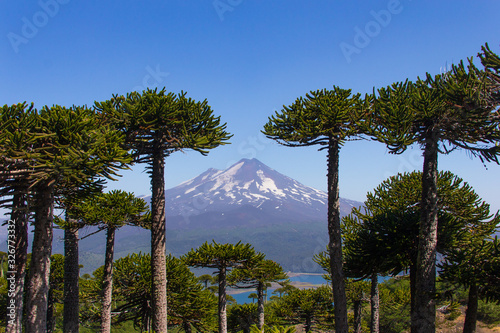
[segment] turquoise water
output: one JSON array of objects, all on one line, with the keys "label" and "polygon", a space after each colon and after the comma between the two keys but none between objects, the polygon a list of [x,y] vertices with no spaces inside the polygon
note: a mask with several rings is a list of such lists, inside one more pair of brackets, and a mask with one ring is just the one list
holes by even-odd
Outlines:
[{"label": "turquoise water", "polygon": [[[290,278],[290,281],[297,282],[319,285],[329,283],[323,279],[322,275],[313,275],[303,274],[305,275],[300,275]],[[252,303],[252,299],[248,298],[251,293],[255,293],[255,291],[247,291],[249,292],[244,292],[236,294],[231,294],[232,297],[235,298],[238,304]],[[267,290],[267,296],[268,298],[274,294],[271,293],[275,290],[271,288]]]},{"label": "turquoise water", "polygon": [[[299,282],[317,285],[328,284],[328,282],[324,279],[323,279],[322,275],[315,275],[303,274],[290,278],[291,281]],[[247,291],[249,292],[244,292],[236,294],[231,294],[232,297],[235,298],[238,304],[252,303],[252,299],[248,298],[251,293],[255,293],[255,291]],[[379,276],[379,284],[392,277],[384,277]],[[271,288],[267,290],[267,297],[273,296],[272,292],[275,290]]]}]

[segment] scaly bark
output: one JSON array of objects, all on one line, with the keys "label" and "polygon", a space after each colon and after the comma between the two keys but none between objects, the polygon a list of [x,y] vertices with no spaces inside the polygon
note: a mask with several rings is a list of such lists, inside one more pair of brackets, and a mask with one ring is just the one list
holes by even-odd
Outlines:
[{"label": "scaly bark", "polygon": [[[417,294],[416,283],[416,264],[410,264],[409,272],[410,286],[410,311],[411,317],[415,311],[416,305],[415,307],[416,292]],[[411,327],[410,330],[411,333],[416,333],[415,328]]]},{"label": "scaly bark", "polygon": [[49,333],[53,333],[55,328],[55,324],[54,311],[55,303],[53,293],[53,286],[50,286],[49,291],[48,297],[47,314],[47,325],[46,332]]},{"label": "scaly bark", "polygon": [[470,285],[469,291],[469,296],[465,318],[464,324],[463,333],[476,333],[476,327],[478,307],[478,288],[475,282]]},{"label": "scaly bark", "polygon": [[361,333],[361,324],[362,306],[362,300],[360,299],[354,301],[354,333]]},{"label": "scaly bark", "polygon": [[378,273],[373,273],[371,277],[371,295],[370,299],[371,309],[371,320],[370,333],[379,333],[379,315],[380,313],[379,300]]},{"label": "scaly bark", "polygon": [[[64,244],[65,250],[64,273],[64,302],[63,325],[63,331],[67,333],[79,333],[79,260],[78,256],[79,252],[78,247],[78,233],[79,229],[75,227],[69,227],[65,229]],[[71,219],[66,216],[66,220],[71,223]]]},{"label": "scaly bark", "polygon": [[431,127],[425,139],[424,156],[424,162],[422,178],[422,195],[418,253],[416,272],[416,285],[415,308],[412,314],[412,332],[417,333],[435,333],[435,317],[436,307],[435,302],[436,254],[438,218],[437,193],[437,179],[438,173],[437,169],[438,159],[438,135]]},{"label": "scaly bark", "polygon": [[338,140],[330,136],[328,151],[328,222],[329,243],[328,246],[330,254],[330,265],[332,277],[332,285],[334,305],[335,323],[335,333],[348,333],[347,308],[347,303],[345,289],[345,278],[343,270],[343,265],[341,236],[340,217],[339,188],[339,154],[340,148]]},{"label": "scaly bark", "polygon": [[108,226],[107,230],[106,249],[104,270],[103,281],[103,299],[102,304],[101,327],[101,333],[111,333],[111,317],[112,295],[113,262],[114,249],[115,233],[115,228],[112,226]]},{"label": "scaly bark", "polygon": [[227,333],[227,315],[226,302],[227,304],[226,295],[226,276],[227,268],[223,265],[219,270],[219,300],[218,304],[219,318],[219,333]]},{"label": "scaly bark", "polygon": [[28,239],[27,206],[25,194],[18,193],[13,195],[13,207],[11,215],[11,219],[14,223],[15,229],[14,233],[15,237],[15,268],[7,270],[15,272],[15,290],[13,298],[9,298],[9,302],[13,301],[15,305],[14,312],[15,318],[8,317],[6,332],[9,333],[22,333],[24,291],[26,274]]},{"label": "scaly bark", "polygon": [[53,220],[54,184],[41,184],[36,188],[35,225],[31,264],[29,272],[29,278],[26,305],[26,333],[35,333],[44,332],[47,327],[47,313],[50,271],[50,260],[52,247],[53,229],[52,224]]},{"label": "scaly bark", "polygon": [[258,324],[257,324],[259,329],[262,330],[265,322],[264,307],[264,285],[261,281],[260,283],[259,281],[257,289],[258,301],[257,306],[258,320]]},{"label": "scaly bark", "polygon": [[154,333],[167,332],[167,304],[166,281],[166,258],[165,254],[166,250],[165,233],[166,229],[165,210],[164,173],[165,163],[160,147],[156,147],[152,162],[152,173],[151,182],[152,186],[151,213],[152,220],[151,233],[151,259],[152,275],[153,327]]}]

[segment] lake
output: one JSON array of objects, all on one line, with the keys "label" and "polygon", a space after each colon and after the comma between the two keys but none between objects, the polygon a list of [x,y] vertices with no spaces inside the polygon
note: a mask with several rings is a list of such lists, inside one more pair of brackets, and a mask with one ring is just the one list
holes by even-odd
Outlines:
[{"label": "lake", "polygon": [[[292,277],[289,278],[295,286],[308,288],[313,286],[317,286],[328,283],[324,278],[323,280],[322,274],[293,273],[291,273]],[[234,298],[235,298],[238,304],[252,303],[252,299],[248,298],[249,294],[257,292],[254,290],[250,290],[252,291],[247,291],[235,294],[229,293]],[[268,298],[273,295],[274,288],[269,288],[267,291],[268,295],[267,296]]]},{"label": "lake", "polygon": [[[289,278],[295,286],[305,288],[310,288],[314,286],[319,286],[325,284],[330,284],[323,278],[322,274],[295,273],[288,273],[293,276]],[[233,298],[235,298],[238,304],[252,303],[252,299],[248,298],[249,294],[257,292],[255,290],[251,290],[235,294],[229,293]],[[381,283],[392,277],[389,276],[379,276],[378,282]],[[269,288],[267,291],[268,294],[267,297],[273,296],[272,292],[274,291],[274,288]]]}]

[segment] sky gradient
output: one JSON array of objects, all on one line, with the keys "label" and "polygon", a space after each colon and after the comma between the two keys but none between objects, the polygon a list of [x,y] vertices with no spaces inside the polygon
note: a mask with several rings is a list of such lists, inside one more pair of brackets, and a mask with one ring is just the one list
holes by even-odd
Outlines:
[{"label": "sky gradient", "polygon": [[[326,191],[326,152],[310,148],[286,148],[266,139],[260,133],[269,116],[311,90],[330,88],[334,85],[363,94],[398,81],[442,72],[451,64],[475,55],[486,42],[498,54],[500,50],[500,29],[498,25],[499,0],[456,1],[399,0],[369,1],[284,1],[216,0],[200,1],[174,0],[166,1],[24,0],[0,2],[0,104],[12,104],[25,101],[34,103],[38,109],[46,105],[91,105],[117,94],[157,87],[174,92],[187,91],[189,97],[199,100],[206,99],[234,136],[229,145],[215,149],[206,158],[193,151],[178,152],[166,159],[166,187],[170,188],[212,167],[224,169],[243,158],[256,158],[272,168],[309,186]],[[369,141],[346,142],[340,157],[340,196],[362,202],[367,193],[389,176],[398,172],[422,170],[421,148],[414,146],[401,156],[390,155],[383,144]],[[451,171],[471,184],[479,195],[496,210],[500,209],[500,166],[492,164],[486,166],[463,151],[456,151],[448,156],[439,156],[439,169]],[[119,181],[111,183],[109,189],[119,188],[140,195],[150,193],[149,177],[138,164]]]}]

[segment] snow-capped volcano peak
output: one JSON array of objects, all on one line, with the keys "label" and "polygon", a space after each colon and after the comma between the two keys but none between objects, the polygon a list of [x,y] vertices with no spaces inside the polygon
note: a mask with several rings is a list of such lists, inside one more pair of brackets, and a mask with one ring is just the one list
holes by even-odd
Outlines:
[{"label": "snow-capped volcano peak", "polygon": [[276,210],[294,211],[299,210],[304,214],[318,217],[326,214],[327,194],[323,192],[304,185],[270,168],[256,159],[243,159],[224,170],[210,169],[196,177],[183,183],[178,186],[166,191],[167,207],[167,215],[198,214],[211,211],[222,211],[239,206],[248,205],[261,209],[272,207]]}]

